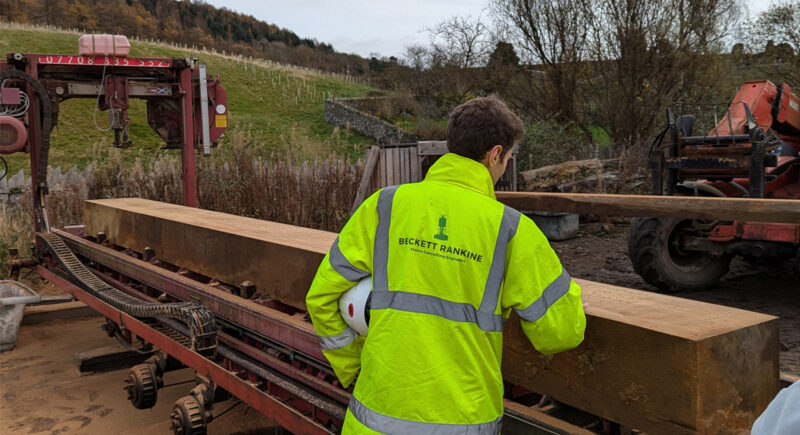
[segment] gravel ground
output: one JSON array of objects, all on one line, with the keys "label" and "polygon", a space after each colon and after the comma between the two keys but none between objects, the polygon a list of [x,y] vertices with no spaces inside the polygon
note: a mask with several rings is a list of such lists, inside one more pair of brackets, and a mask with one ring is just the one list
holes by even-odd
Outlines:
[{"label": "gravel ground", "polygon": [[[672,294],[676,296],[759,312],[780,317],[781,351],[781,371],[796,376],[800,375],[800,260],[796,259],[777,264],[753,264],[737,258],[732,262],[730,271],[715,288],[700,292],[686,292]],[[572,276],[636,289],[661,291],[648,284],[634,272],[627,254],[627,227],[616,227],[609,225],[589,224],[582,225],[578,238],[551,244]]]}]

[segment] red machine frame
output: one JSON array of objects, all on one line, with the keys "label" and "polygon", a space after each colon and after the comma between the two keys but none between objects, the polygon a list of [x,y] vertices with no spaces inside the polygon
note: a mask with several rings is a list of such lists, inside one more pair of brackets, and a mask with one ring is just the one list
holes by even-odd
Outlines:
[{"label": "red machine frame", "polygon": [[[120,111],[115,132],[124,131],[126,136],[128,102],[130,98],[148,99],[148,122],[165,141],[169,147],[180,147],[182,155],[182,185],[185,205],[194,207],[198,206],[197,199],[195,152],[200,145],[211,146],[216,144],[201,142],[218,140],[227,127],[227,95],[218,78],[214,79],[199,74],[206,69],[202,64],[195,66],[195,59],[167,58],[136,58],[112,56],[91,56],[9,53],[5,61],[0,62],[0,72],[12,70],[23,72],[44,86],[48,94],[50,113],[45,115],[41,96],[30,99],[29,114],[40,114],[57,119],[59,102],[71,98],[99,98],[100,108]],[[49,140],[49,132],[43,132],[42,118],[38,116],[27,116],[28,144],[32,174],[39,174],[43,163],[40,145],[45,134]],[[129,90],[128,78],[134,79],[139,73],[152,80],[142,83],[144,89],[134,96]],[[36,199],[41,198],[40,191],[47,187],[34,175],[32,181]],[[206,83],[207,100],[204,114],[200,97],[204,94],[201,83]],[[38,95],[32,83],[26,83],[24,89],[29,96]],[[204,133],[201,118],[208,115],[209,129]],[[102,88],[89,92],[86,87],[93,84]],[[36,231],[43,230],[38,218],[35,222]],[[118,135],[115,144],[127,145],[127,138],[121,143]],[[162,106],[176,105],[170,113]],[[100,102],[99,96],[101,92],[107,97]]]},{"label": "red machine frame", "polygon": [[[174,333],[166,334],[154,326],[154,322],[137,319],[99,300],[65,278],[53,262],[46,259],[36,266],[41,276],[88,305],[106,318],[123,328],[132,343],[135,336],[157,347],[265,415],[276,420],[283,427],[297,434],[331,434],[341,427],[345,410],[350,400],[352,388],[343,389],[326,363],[313,330],[300,325],[307,322],[306,314],[268,300],[247,301],[236,294],[235,289],[212,279],[160,261],[156,257],[115,246],[84,234],[82,225],[62,230],[52,229],[75,254],[84,259],[96,275],[114,287],[143,300],[154,302],[163,291],[171,301],[198,301],[216,314],[222,323],[217,354],[211,357],[196,353],[175,337]],[[534,425],[554,433],[589,433],[577,427],[518,402],[533,394],[513,386],[508,393],[514,399],[505,399],[506,413],[515,420],[510,424]],[[274,338],[273,342],[266,343],[258,340],[258,336]],[[234,361],[233,355],[246,358],[250,363]]]}]

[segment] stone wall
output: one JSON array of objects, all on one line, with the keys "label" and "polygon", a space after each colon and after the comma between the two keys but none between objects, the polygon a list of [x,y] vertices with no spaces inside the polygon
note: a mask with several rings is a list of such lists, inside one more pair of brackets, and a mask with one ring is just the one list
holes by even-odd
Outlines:
[{"label": "stone wall", "polygon": [[380,144],[389,144],[410,143],[417,142],[418,138],[399,128],[374,116],[352,107],[352,104],[361,99],[357,99],[340,98],[340,99],[325,99],[324,116],[325,122],[334,125],[347,128],[365,136],[373,138]]}]

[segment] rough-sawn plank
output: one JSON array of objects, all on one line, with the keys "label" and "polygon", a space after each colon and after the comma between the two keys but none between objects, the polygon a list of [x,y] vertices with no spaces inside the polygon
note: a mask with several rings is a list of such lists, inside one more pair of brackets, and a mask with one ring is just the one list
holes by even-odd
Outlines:
[{"label": "rough-sawn plank", "polygon": [[647,216],[689,218],[791,223],[800,223],[800,201],[783,199],[697,197],[634,195],[533,192],[496,192],[497,200],[518,210],[531,211],[540,211],[563,212],[609,216]]},{"label": "rough-sawn plank", "polygon": [[336,237],[333,233],[199,209],[134,198],[85,201],[86,234],[93,235],[103,231],[112,243],[140,252],[146,247],[154,249],[156,257],[162,260],[236,286],[247,280],[255,282],[257,291],[287,304],[304,309],[305,294],[322,259]]}]

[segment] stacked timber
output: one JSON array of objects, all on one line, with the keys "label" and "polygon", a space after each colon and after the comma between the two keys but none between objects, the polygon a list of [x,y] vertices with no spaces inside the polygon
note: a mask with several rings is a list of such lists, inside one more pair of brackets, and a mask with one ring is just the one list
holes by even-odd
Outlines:
[{"label": "stacked timber", "polygon": [[621,177],[619,171],[619,159],[602,160],[595,158],[586,160],[570,161],[520,172],[526,190],[531,191],[566,192],[603,192],[609,190],[618,190],[621,186]]},{"label": "stacked timber", "polygon": [[[687,434],[748,433],[751,425],[779,389],[779,343],[777,319],[772,316],[587,281],[579,280],[588,309],[586,339],[578,348],[551,357],[538,354],[523,335],[516,316],[509,321],[504,340],[503,373],[507,382],[544,394],[551,394],[556,400],[651,434]],[[336,234],[139,199],[113,199],[86,202],[86,232],[91,235],[103,231],[111,242],[140,252],[146,247],[152,247],[160,259],[235,285],[248,279],[272,297],[301,309],[311,280]]]}]

